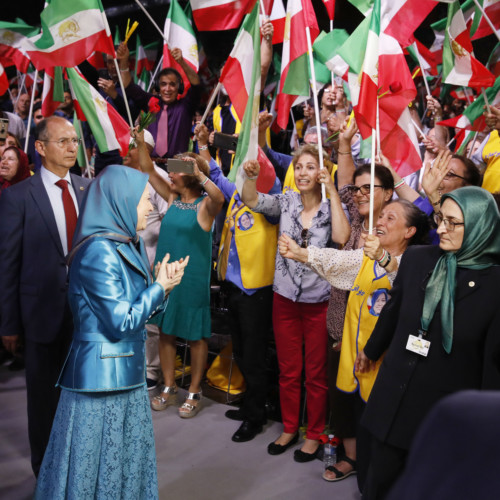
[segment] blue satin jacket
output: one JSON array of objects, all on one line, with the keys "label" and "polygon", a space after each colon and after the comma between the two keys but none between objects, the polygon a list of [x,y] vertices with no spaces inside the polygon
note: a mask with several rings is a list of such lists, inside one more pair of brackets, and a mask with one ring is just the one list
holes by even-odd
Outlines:
[{"label": "blue satin jacket", "polygon": [[64,366],[57,384],[64,389],[87,392],[123,390],[137,387],[145,384],[145,322],[164,305],[164,289],[157,283],[151,284],[151,278],[146,274],[137,254],[127,243],[121,243],[100,237],[95,237],[84,243],[75,256],[70,267],[68,297],[74,320],[74,337]]}]

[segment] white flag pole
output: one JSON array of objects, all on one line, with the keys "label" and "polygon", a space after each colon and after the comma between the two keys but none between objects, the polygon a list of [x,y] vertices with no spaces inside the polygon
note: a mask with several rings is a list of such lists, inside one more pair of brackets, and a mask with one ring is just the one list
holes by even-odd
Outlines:
[{"label": "white flag pole", "polygon": [[[335,76],[333,70],[331,73],[331,77],[332,91],[336,90],[335,89],[335,82],[334,78]],[[333,20],[330,20],[330,32],[333,31]]]},{"label": "white flag pole", "polygon": [[38,69],[35,69],[34,83],[33,85],[30,104],[29,112],[28,117],[26,134],[24,148],[24,153],[27,153],[31,126],[32,117],[36,90],[38,77]]},{"label": "white flag pole", "polygon": [[476,131],[472,140],[471,146],[467,155],[467,159],[468,157],[470,159],[473,153],[474,144],[475,144],[479,131]]},{"label": "white flag pole", "polygon": [[372,129],[372,139],[371,164],[370,187],[369,213],[369,228],[368,230],[369,234],[373,234],[374,204],[374,191],[375,169],[375,159],[376,137],[377,132],[376,129]]},{"label": "white flag pole", "polygon": [[83,149],[83,153],[85,160],[87,176],[90,180],[92,177],[92,175],[88,158],[86,148],[83,131],[82,125],[80,120],[78,120],[79,132],[79,133],[81,140],[81,145]]},{"label": "white flag pole", "polygon": [[[306,26],[306,36],[308,47],[308,52],[311,75],[312,82],[313,98],[314,105],[315,111],[315,118],[317,130],[319,157],[320,170],[324,168],[323,157],[322,137],[321,130],[320,116],[318,103],[317,98],[317,94],[315,74],[313,58],[311,38],[310,34],[310,30],[309,26]],[[321,186],[322,197],[322,201],[325,202],[327,201],[326,194],[326,189],[324,183]]]},{"label": "white flag pole", "polygon": [[380,115],[379,102],[379,98],[377,95],[376,121],[376,147],[377,155],[380,155],[381,151],[381,147],[380,128]]},{"label": "white flag pole", "polygon": [[485,19],[491,28],[493,32],[499,41],[500,41],[500,35],[498,31],[496,29],[492,22],[486,14],[482,6],[478,1],[479,0],[473,0],[475,4],[479,9],[481,11],[482,15]]},{"label": "white flag pole", "polygon": [[138,6],[139,6],[146,16],[157,30],[165,41],[167,44],[168,42],[167,38],[165,35],[151,16],[148,12],[140,2],[139,0],[135,0]]},{"label": "white flag pole", "polygon": [[162,55],[157,65],[153,74],[152,74],[150,82],[148,87],[147,92],[149,92],[155,80],[157,74],[159,70],[162,65],[163,61],[163,55]]},{"label": "white flag pole", "polygon": [[491,113],[490,106],[486,93],[484,87],[482,87],[481,90],[485,103],[485,104],[487,108],[487,112],[490,113]]},{"label": "white flag pole", "polygon": [[130,127],[132,128],[134,127],[128,102],[120,70],[117,59],[113,59],[114,61],[115,66],[118,78],[122,92],[124,102],[127,113],[128,118]]},{"label": "white flag pole", "polygon": [[213,103],[215,99],[218,94],[221,84],[219,81],[217,85],[214,89],[211,95],[208,103],[204,113],[200,122],[200,125],[204,124],[205,121],[209,113]]},{"label": "white flag pole", "polygon": [[431,94],[429,86],[426,77],[421,56],[418,50],[416,42],[414,42],[413,45],[414,49],[416,53],[420,68],[422,73],[424,84],[426,89],[427,95],[431,96]]}]

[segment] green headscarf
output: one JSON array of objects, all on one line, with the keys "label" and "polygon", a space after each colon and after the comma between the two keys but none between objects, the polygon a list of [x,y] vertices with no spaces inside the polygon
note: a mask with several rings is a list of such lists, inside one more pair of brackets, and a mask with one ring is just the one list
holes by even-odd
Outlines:
[{"label": "green headscarf", "polygon": [[500,214],[493,196],[484,189],[473,186],[468,186],[443,195],[441,203],[448,197],[458,204],[463,214],[464,222],[464,237],[461,248],[455,252],[445,252],[438,261],[426,287],[423,310],[421,320],[422,330],[427,331],[435,312],[437,306],[441,301],[442,344],[447,353],[451,352],[453,337],[453,322],[457,267],[472,269],[483,269],[500,264]]}]

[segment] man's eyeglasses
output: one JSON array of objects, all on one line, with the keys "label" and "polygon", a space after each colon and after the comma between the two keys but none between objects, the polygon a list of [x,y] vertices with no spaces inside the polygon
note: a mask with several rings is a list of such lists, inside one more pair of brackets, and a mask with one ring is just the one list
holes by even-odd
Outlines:
[{"label": "man's eyeglasses", "polygon": [[440,213],[435,213],[434,215],[434,219],[435,223],[439,226],[443,223],[445,227],[445,228],[448,232],[452,232],[454,231],[456,226],[463,226],[465,222],[456,222],[449,219],[444,218],[442,214]]},{"label": "man's eyeglasses", "polygon": [[[353,194],[357,194],[359,191],[362,195],[366,195],[370,194],[370,184],[364,184],[366,185],[358,186],[351,186],[351,191],[352,189]],[[378,187],[383,188],[383,186],[381,185],[374,185],[374,189]]]},{"label": "man's eyeglasses", "polygon": [[301,232],[301,238],[302,242],[300,246],[302,248],[307,248],[309,243],[310,238],[309,231],[308,229],[303,229]]},{"label": "man's eyeglasses", "polygon": [[62,138],[58,140],[41,140],[41,142],[52,142],[57,144],[61,149],[66,148],[71,144],[73,146],[78,147],[82,142],[82,140],[78,138]]}]

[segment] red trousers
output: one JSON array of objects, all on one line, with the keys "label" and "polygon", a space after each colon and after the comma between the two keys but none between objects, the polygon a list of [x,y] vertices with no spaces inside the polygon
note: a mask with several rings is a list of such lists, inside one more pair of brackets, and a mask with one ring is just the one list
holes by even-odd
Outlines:
[{"label": "red trousers", "polygon": [[279,378],[281,410],[285,433],[295,433],[299,427],[301,385],[302,369],[305,368],[306,401],[307,405],[307,438],[316,440],[323,433],[325,426],[327,402],[327,338],[326,315],[328,302],[316,303],[308,303],[294,302],[280,295],[275,293],[273,303],[273,325],[280,373]]}]

